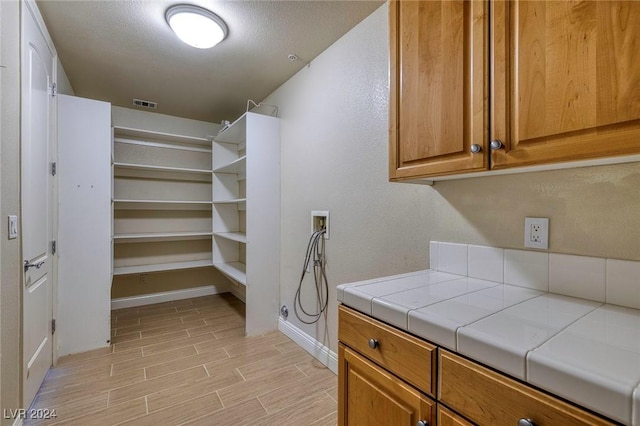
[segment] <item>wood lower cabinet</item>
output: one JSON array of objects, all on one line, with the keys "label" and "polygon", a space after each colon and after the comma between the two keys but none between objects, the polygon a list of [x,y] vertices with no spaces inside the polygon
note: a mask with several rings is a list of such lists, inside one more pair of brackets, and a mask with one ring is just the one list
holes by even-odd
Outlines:
[{"label": "wood lower cabinet", "polygon": [[[640,38],[640,1],[408,1],[390,1],[390,180],[405,180],[452,175],[479,171],[513,169],[526,166],[549,166],[554,164],[640,154],[640,62],[636,59]],[[488,140],[502,142],[490,149]]]},{"label": "wood lower cabinet", "polygon": [[384,369],[368,360],[361,355],[340,343],[339,348],[339,401],[338,424],[342,426],[390,426],[415,426],[418,422],[423,421],[425,425],[432,425],[435,418],[435,402],[423,395],[417,390]]},{"label": "wood lower cabinet", "polygon": [[[438,400],[479,425],[518,425],[519,419],[529,419],[535,426],[556,425],[610,425],[614,424],[581,409],[479,365],[450,352],[440,349],[438,380]],[[468,424],[466,423],[445,423],[449,424]]]},{"label": "wood lower cabinet", "polygon": [[[339,306],[338,344],[338,425],[343,426],[366,425],[396,426],[435,425],[443,426],[498,425],[518,425],[520,420],[529,420],[536,426],[555,425],[612,425],[616,424],[556,397],[482,366],[447,350],[440,348],[344,306]],[[425,385],[415,386],[402,377],[412,370],[421,378],[435,366]],[[370,334],[377,337],[378,345],[372,343],[373,349],[363,343]]]},{"label": "wood lower cabinet", "polygon": [[391,371],[397,376],[429,395],[435,398],[435,380],[437,357],[436,346],[430,344],[357,312],[340,305],[339,310],[339,340],[376,363]]}]

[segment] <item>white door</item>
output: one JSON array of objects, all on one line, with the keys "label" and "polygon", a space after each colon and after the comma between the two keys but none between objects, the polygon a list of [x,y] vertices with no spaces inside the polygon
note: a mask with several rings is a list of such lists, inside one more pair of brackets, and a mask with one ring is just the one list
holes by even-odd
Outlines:
[{"label": "white door", "polygon": [[53,61],[54,55],[35,21],[29,6],[23,3],[22,12],[22,169],[22,244],[24,268],[23,309],[23,403],[26,408],[30,405],[52,363],[52,256],[50,252],[50,243],[52,239],[52,225],[50,157],[51,151],[53,99],[49,92],[53,79]]}]

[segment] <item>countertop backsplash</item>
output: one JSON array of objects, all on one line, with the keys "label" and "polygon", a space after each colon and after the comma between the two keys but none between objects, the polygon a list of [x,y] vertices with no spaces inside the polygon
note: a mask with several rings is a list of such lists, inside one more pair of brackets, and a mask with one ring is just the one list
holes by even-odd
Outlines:
[{"label": "countertop backsplash", "polygon": [[625,260],[571,255],[529,250],[517,250],[475,245],[430,241],[430,269],[443,272],[518,286],[526,288],[626,307],[640,309],[640,262]]}]

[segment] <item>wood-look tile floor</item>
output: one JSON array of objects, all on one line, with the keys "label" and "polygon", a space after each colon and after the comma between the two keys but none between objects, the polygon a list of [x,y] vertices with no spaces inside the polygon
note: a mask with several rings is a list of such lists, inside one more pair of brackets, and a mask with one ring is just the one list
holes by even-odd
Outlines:
[{"label": "wood-look tile floor", "polygon": [[282,333],[275,332],[255,337],[244,337],[244,304],[229,294],[218,295],[112,311],[112,347],[61,358],[57,366],[50,370],[35,399],[32,409],[55,410],[57,418],[47,420],[27,419],[24,424],[67,425],[214,425],[335,425],[337,421],[337,377]]}]

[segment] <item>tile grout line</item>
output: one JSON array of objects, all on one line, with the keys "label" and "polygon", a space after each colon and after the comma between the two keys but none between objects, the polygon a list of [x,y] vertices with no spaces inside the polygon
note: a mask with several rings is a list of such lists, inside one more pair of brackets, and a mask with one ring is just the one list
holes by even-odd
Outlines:
[{"label": "tile grout line", "polygon": [[247,381],[243,374],[240,372],[239,368],[235,368],[234,370],[238,373],[244,382],[246,382]]},{"label": "tile grout line", "polygon": [[267,415],[272,414],[267,409],[261,400],[259,396],[256,396],[256,398],[262,407],[265,411]]}]

